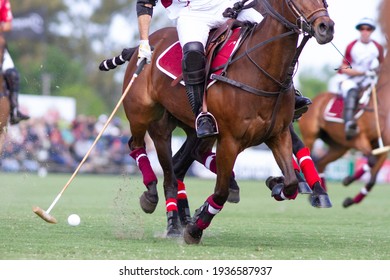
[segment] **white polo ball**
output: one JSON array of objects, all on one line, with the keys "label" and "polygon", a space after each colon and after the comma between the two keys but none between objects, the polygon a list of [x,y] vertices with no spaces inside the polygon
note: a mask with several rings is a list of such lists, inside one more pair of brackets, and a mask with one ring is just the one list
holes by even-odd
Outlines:
[{"label": "white polo ball", "polygon": [[69,214],[68,220],[68,224],[71,226],[77,226],[79,225],[81,220],[80,221],[80,217],[76,214],[71,214],[70,216]]}]

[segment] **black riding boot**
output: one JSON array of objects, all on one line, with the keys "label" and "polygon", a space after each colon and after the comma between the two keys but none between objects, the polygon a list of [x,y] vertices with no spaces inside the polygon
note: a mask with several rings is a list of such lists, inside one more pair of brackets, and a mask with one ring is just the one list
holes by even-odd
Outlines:
[{"label": "black riding boot", "polygon": [[299,118],[308,110],[308,106],[312,104],[312,101],[308,98],[302,95],[302,93],[298,90],[296,88],[295,93],[295,101],[294,120],[300,119]]},{"label": "black riding boot", "polygon": [[352,89],[348,91],[346,99],[344,105],[344,116],[345,128],[346,140],[350,140],[357,135],[358,131],[358,129],[356,121],[354,118],[355,109],[357,104],[358,98],[358,92],[356,89]]},{"label": "black riding boot", "polygon": [[[203,100],[203,96],[205,88],[205,78],[206,74],[205,72],[206,60],[202,43],[198,42],[189,42],[183,46],[183,59],[182,63],[183,75],[183,79],[185,83],[188,99],[192,109],[193,113],[197,116],[201,110]],[[201,114],[196,118],[196,129],[198,138],[204,138],[218,134],[217,126],[213,117],[209,114]]]},{"label": "black riding boot", "polygon": [[10,94],[10,124],[12,125],[17,124],[21,121],[26,120],[28,120],[30,117],[24,114],[19,111],[18,97],[19,91],[19,75],[18,71],[14,68],[5,71],[4,76],[5,81]]}]

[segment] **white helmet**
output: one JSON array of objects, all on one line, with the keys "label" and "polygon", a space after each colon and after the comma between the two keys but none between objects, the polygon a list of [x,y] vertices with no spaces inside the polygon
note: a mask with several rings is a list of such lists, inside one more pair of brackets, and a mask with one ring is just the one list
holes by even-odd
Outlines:
[{"label": "white helmet", "polygon": [[355,27],[358,31],[362,25],[366,25],[371,27],[374,31],[376,29],[376,25],[373,19],[365,17],[366,18],[363,18],[359,21]]}]

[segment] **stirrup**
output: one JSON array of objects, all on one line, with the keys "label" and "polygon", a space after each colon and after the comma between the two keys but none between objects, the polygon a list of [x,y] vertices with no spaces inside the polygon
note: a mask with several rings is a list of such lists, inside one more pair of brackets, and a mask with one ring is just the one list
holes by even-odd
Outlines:
[{"label": "stirrup", "polygon": [[[216,119],[215,118],[210,112],[201,112],[196,118],[195,124],[195,128],[197,133],[197,137],[200,138],[204,138],[213,136],[219,134],[219,131]],[[213,130],[209,132],[204,134],[199,134],[198,131],[198,125],[200,124],[200,120],[203,118],[209,118],[213,125],[212,129]]]}]

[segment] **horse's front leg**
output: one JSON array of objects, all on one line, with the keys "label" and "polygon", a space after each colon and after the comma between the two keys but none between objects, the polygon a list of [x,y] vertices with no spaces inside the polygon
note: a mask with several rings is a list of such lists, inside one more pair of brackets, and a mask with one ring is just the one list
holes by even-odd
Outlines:
[{"label": "horse's front leg", "polygon": [[184,239],[187,244],[197,244],[200,242],[203,232],[210,224],[215,215],[219,213],[222,209],[229,196],[229,191],[230,179],[234,164],[238,154],[238,145],[232,141],[225,139],[220,139],[217,145],[216,159],[217,173],[216,185],[213,194],[209,196],[201,207],[197,209],[191,222],[186,227],[184,234]]},{"label": "horse's front leg", "polygon": [[[371,172],[370,173],[370,178],[368,182],[366,184],[360,191],[353,199],[349,197],[344,200],[343,205],[346,208],[354,204],[357,204],[361,202],[368,194],[374,186],[376,184],[377,176],[382,166],[387,158],[387,153],[386,153],[376,156],[372,155],[368,156],[368,163],[363,166],[360,170],[361,174],[359,178],[364,174],[366,170]],[[358,170],[355,174],[359,172],[359,170]]]},{"label": "horse's front leg", "polygon": [[266,143],[271,150],[277,163],[283,174],[284,178],[276,178],[268,179],[266,183],[269,188],[271,189],[272,195],[275,199],[279,201],[291,199],[295,199],[298,193],[298,182],[292,163],[291,159],[292,153],[292,142],[290,132],[288,128],[280,134],[276,136],[271,139],[266,141]]}]

